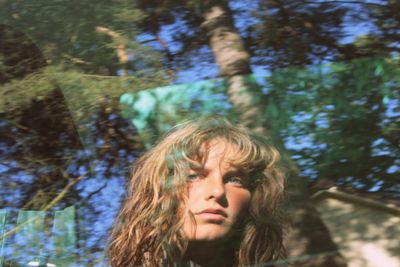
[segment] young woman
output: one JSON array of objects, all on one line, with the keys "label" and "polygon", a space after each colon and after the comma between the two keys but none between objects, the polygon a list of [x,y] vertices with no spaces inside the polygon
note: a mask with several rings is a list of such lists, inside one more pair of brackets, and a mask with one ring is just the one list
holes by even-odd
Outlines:
[{"label": "young woman", "polygon": [[108,250],[109,261],[112,267],[143,266],[239,266],[269,264],[282,255],[282,228],[281,217],[278,206],[284,192],[284,179],[282,173],[278,168],[279,153],[273,146],[239,126],[234,126],[224,119],[213,119],[205,121],[190,121],[175,127],[150,150],[135,163],[127,194],[115,224]]}]

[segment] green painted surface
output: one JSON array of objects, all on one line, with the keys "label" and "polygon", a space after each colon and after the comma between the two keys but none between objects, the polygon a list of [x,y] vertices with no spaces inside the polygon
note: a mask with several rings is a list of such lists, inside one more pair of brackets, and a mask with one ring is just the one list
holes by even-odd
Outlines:
[{"label": "green painted surface", "polygon": [[0,210],[0,246],[0,267],[4,266],[3,265],[3,259],[5,238],[3,238],[3,237],[5,230],[6,219],[7,211],[5,210]]},{"label": "green painted surface", "polygon": [[[43,211],[19,210],[18,213],[16,223],[8,233],[15,230],[15,233],[4,236],[7,232],[6,225],[8,218],[12,215],[6,210],[0,210],[0,245],[0,267],[7,266],[27,266],[39,263],[45,264],[48,263],[58,266],[71,266],[77,263],[78,259],[76,252],[77,239],[76,238],[75,207],[72,206],[62,210],[49,213]],[[5,256],[6,249],[12,253]]]},{"label": "green painted surface", "polygon": [[72,264],[77,261],[76,252],[76,235],[75,212],[75,207],[72,206],[61,211],[57,211],[55,212],[51,238],[54,249],[51,254],[50,258],[50,262],[59,266],[68,266]]}]

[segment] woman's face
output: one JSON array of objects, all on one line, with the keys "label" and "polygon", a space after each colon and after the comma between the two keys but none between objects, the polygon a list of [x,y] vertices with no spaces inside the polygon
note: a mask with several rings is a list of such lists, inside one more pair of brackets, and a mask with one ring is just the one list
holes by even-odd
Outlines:
[{"label": "woman's face", "polygon": [[191,170],[188,177],[188,203],[190,212],[194,215],[195,224],[192,220],[190,214],[186,214],[184,220],[183,232],[189,241],[223,241],[230,237],[249,204],[251,196],[251,194],[245,183],[246,180],[230,162],[234,158],[237,153],[236,147],[221,139],[216,139],[203,146],[208,152],[202,163],[202,168]]}]

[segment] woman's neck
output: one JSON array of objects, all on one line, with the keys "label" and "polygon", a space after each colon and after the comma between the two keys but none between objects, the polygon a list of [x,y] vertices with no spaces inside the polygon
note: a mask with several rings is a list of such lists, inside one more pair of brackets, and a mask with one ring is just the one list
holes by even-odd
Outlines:
[{"label": "woman's neck", "polygon": [[185,255],[185,261],[190,262],[190,267],[232,267],[234,260],[234,249],[228,244],[210,244],[199,242],[194,243],[189,243],[187,251]]}]

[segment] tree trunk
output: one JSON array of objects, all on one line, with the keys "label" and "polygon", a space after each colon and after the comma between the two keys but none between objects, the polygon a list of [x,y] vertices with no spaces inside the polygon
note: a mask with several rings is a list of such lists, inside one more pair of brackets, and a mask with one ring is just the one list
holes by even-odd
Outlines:
[{"label": "tree trunk", "polygon": [[234,26],[231,12],[228,5],[227,1],[203,1],[204,9],[204,21],[201,26],[208,36],[210,45],[216,61],[220,68],[220,75],[227,78],[228,86],[227,92],[229,100],[240,114],[237,115],[241,123],[255,131],[267,134],[266,123],[264,118],[260,116],[263,112],[261,104],[261,93],[256,83],[252,82],[248,75],[251,74],[250,61],[250,55],[244,46],[240,36]]},{"label": "tree trunk", "polygon": [[[228,84],[227,94],[238,115],[239,121],[252,130],[265,135],[272,135],[267,119],[264,115],[264,108],[261,101],[261,90],[254,80],[250,78],[251,71],[250,64],[250,55],[244,46],[240,36],[235,28],[232,14],[227,1],[219,0],[205,0],[203,4],[203,20],[202,27],[206,33],[216,61],[220,68],[220,75],[227,78]],[[297,175],[296,165],[286,156],[289,168],[288,187],[287,211],[290,216],[288,233],[285,239],[285,245],[287,249],[288,261],[296,266],[327,267],[346,266],[345,260],[339,253],[318,213],[308,198],[306,182]],[[274,138],[279,146],[283,144],[282,140]]]}]

